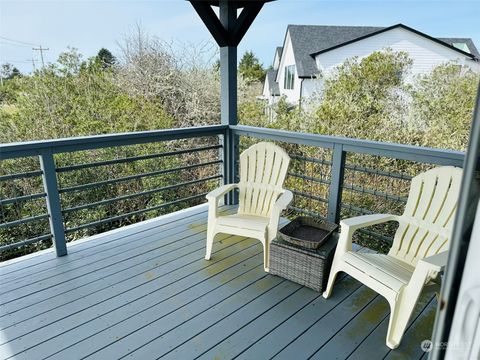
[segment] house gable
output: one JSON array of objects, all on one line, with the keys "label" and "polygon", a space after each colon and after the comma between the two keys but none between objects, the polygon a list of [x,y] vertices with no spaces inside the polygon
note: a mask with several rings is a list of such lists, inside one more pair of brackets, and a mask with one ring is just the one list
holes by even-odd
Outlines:
[{"label": "house gable", "polygon": [[282,55],[283,49],[283,47],[277,47],[275,53],[274,59],[272,65],[273,63],[273,68],[274,70],[278,70],[280,64],[280,60]]},{"label": "house gable", "polygon": [[448,42],[430,36],[426,34],[402,24],[397,24],[390,27],[380,29],[376,31],[363,35],[342,43],[314,52],[310,54],[313,58],[320,54],[337,49],[338,48],[349,45],[356,42],[361,41],[370,37],[379,35],[379,34],[396,29],[402,29],[416,34],[438,44],[449,48],[464,55],[473,59],[476,55],[471,52],[467,52],[458,48],[454,46]]},{"label": "house gable", "polygon": [[407,52],[413,61],[412,70],[412,74],[424,73],[430,71],[435,67],[443,63],[451,61],[460,61],[461,64],[475,66],[477,63],[472,60],[473,55],[457,49],[452,46],[447,45],[440,41],[431,41],[430,38],[402,26],[391,27],[388,31],[382,31],[372,36],[368,36],[341,46],[336,46],[335,48],[320,52],[315,55],[316,65],[320,71],[327,73],[337,66],[344,62],[347,58],[357,57],[362,58],[367,56],[376,51],[380,51],[389,48],[395,51],[402,51]]},{"label": "house gable", "polygon": [[363,35],[369,34],[378,31],[382,27],[356,26],[344,26],[302,25],[288,25],[287,32],[290,36],[296,64],[297,68],[297,73],[300,78],[312,78],[316,76],[318,72],[314,58],[310,54],[314,53],[320,50],[349,41]]},{"label": "house gable", "polygon": [[[290,33],[288,27],[283,46],[282,56],[281,56],[277,73],[275,80],[278,83],[280,95],[286,95],[289,100],[293,102],[298,101],[300,94],[300,83],[298,75],[298,65],[295,58],[294,51],[292,44]],[[285,75],[285,67],[293,65],[295,69],[294,84],[293,89],[285,89],[284,83]]]}]

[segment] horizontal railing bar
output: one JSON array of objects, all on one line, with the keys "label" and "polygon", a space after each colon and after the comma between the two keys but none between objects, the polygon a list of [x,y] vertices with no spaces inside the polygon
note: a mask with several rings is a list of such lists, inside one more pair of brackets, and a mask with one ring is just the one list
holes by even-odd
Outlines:
[{"label": "horizontal railing bar", "polygon": [[148,131],[86,136],[67,138],[24,142],[6,143],[0,145],[0,158],[6,159],[38,155],[46,151],[53,153],[69,152],[110,147],[132,145],[155,142],[218,135],[224,135],[228,128],[228,125],[213,125],[209,126],[203,126],[183,128]]},{"label": "horizontal railing bar", "polygon": [[288,206],[288,209],[293,210],[297,212],[303,213],[307,215],[320,218],[324,220],[326,220],[326,217],[325,217],[320,214],[316,212],[311,211],[299,208],[292,206]]},{"label": "horizontal railing bar", "polygon": [[24,246],[33,244],[41,241],[48,240],[52,238],[52,234],[46,234],[48,235],[44,235],[36,237],[10,244],[8,244],[0,246],[0,252],[4,251],[18,248]]},{"label": "horizontal railing bar", "polygon": [[20,225],[31,222],[43,220],[49,218],[49,214],[42,214],[44,215],[40,215],[28,217],[13,221],[4,223],[0,223],[0,229],[7,228],[14,226]]},{"label": "horizontal railing bar", "polygon": [[293,194],[310,199],[326,203],[328,203],[328,199],[326,199],[322,197],[317,196],[301,191],[290,189],[289,189]]},{"label": "horizontal railing bar", "polygon": [[72,228],[68,228],[64,231],[67,233],[75,232],[83,229],[108,223],[126,218],[131,216],[153,211],[182,202],[192,200],[201,197],[205,196],[209,193],[207,192],[185,198],[184,198],[159,205],[145,209],[142,209],[128,213],[106,219],[104,219],[89,223],[85,224]]},{"label": "horizontal railing bar", "polygon": [[381,156],[397,159],[410,160],[418,162],[446,165],[463,166],[463,162],[465,154],[463,152],[415,146],[356,139],[349,138],[297,132],[266,128],[260,128],[249,126],[238,125],[234,126],[230,126],[236,136],[247,136],[309,146],[314,146],[326,148],[332,148],[334,144],[342,144],[345,152],[353,152]]},{"label": "horizontal railing bar", "polygon": [[412,176],[403,174],[384,171],[378,169],[374,169],[363,167],[357,165],[353,165],[347,164],[345,168],[353,171],[371,174],[374,174],[387,177],[405,180],[410,180],[413,178]]},{"label": "horizontal railing bar", "polygon": [[294,144],[327,148],[333,148],[334,141],[333,137],[324,137],[319,135],[281,130],[276,129],[255,127],[251,126],[237,125],[234,126],[230,125],[230,127],[236,136],[245,136],[282,142]]},{"label": "horizontal railing bar", "polygon": [[40,193],[34,194],[21,196],[13,198],[4,199],[0,200],[0,206],[3,206],[19,202],[21,202],[33,200],[41,198],[44,198],[47,194],[43,192],[44,193]]},{"label": "horizontal railing bar", "polygon": [[36,171],[32,171],[21,173],[20,173],[5,175],[0,176],[0,181],[4,181],[11,180],[26,178],[38,176],[40,176],[42,175],[42,171],[38,170]]},{"label": "horizontal railing bar", "polygon": [[204,147],[180,150],[168,152],[151,154],[110,160],[82,164],[70,165],[72,166],[57,167],[56,171],[60,173],[83,169],[87,168],[117,164],[125,163],[156,158],[165,157],[183,154],[210,150],[214,149],[218,149],[222,147],[221,145],[213,145]]},{"label": "horizontal railing bar", "polygon": [[319,164],[331,166],[331,161],[315,158],[302,156],[300,155],[293,154],[289,154],[290,158],[292,159],[309,162],[317,163]]},{"label": "horizontal railing bar", "polygon": [[305,180],[311,181],[323,184],[329,185],[330,183],[330,181],[315,177],[304,175],[296,173],[288,172],[287,175]]},{"label": "horizontal railing bar", "polygon": [[186,186],[220,178],[223,176],[219,174],[212,176],[181,183],[153,189],[145,191],[132,194],[125,195],[113,198],[86,204],[64,209],[62,212],[63,214],[67,214],[72,212],[86,209],[103,205],[107,205],[114,202],[120,201],[153,194],[163,191],[170,190]]},{"label": "horizontal railing bar", "polygon": [[345,209],[350,210],[352,210],[360,214],[365,215],[370,215],[376,213],[372,211],[364,208],[357,207],[353,205],[346,203],[342,203],[340,206]]},{"label": "horizontal railing bar", "polygon": [[395,201],[400,201],[398,202],[406,203],[407,201],[407,197],[403,197],[395,195],[390,194],[376,190],[368,189],[350,184],[343,184],[341,188],[351,190],[357,192],[364,193],[380,197]]},{"label": "horizontal railing bar", "polygon": [[118,183],[127,181],[134,180],[145,177],[156,176],[170,173],[178,171],[187,170],[199,167],[204,167],[208,166],[222,163],[222,159],[208,162],[201,163],[174,168],[167,169],[151,172],[134,175],[113,179],[91,183],[73,186],[59,189],[59,193],[65,193],[84,190],[92,188],[96,188],[102,186],[110,185]]}]

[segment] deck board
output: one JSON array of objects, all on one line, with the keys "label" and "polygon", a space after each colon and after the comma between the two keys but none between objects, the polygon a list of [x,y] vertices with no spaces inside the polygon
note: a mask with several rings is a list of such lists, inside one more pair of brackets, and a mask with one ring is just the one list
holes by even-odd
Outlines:
[{"label": "deck board", "polygon": [[[431,292],[422,296],[399,350],[391,351],[385,345],[388,311],[385,300],[355,280],[345,275],[339,275],[332,297],[325,301],[317,292],[263,272],[262,245],[256,240],[221,234],[215,241],[211,262],[203,260],[206,232],[207,206],[199,206],[69,244],[69,256],[56,258],[52,249],[0,263],[0,359],[153,359],[161,357],[167,359],[262,359],[345,358],[358,359],[389,358],[420,358],[423,354],[419,346],[420,341],[430,337],[436,303]],[[357,251],[366,252],[370,250],[358,247]],[[226,206],[222,211],[231,212]]]},{"label": "deck board", "polygon": [[[160,231],[168,231],[170,235],[179,232],[178,229],[184,230],[186,226],[196,226],[205,228],[204,220],[206,213],[206,208],[199,208],[181,217],[170,218],[157,224],[151,221],[125,228],[124,232],[117,230],[92,237],[87,241],[76,241],[73,246],[69,247],[69,256],[59,258],[55,256],[53,249],[49,249],[39,252],[43,255],[30,258],[27,256],[16,259],[11,263],[2,263],[0,284],[3,291],[3,285],[10,282],[17,283],[23,279],[30,280],[34,269],[34,276],[44,276],[44,272],[58,271],[65,267],[77,266],[77,262],[84,263],[91,263],[95,261],[95,257],[102,258],[108,257],[111,254],[119,253],[119,249],[132,249],[152,240],[152,235],[156,235]],[[123,241],[131,236],[137,239],[138,243],[131,242],[133,240]],[[84,256],[84,251],[88,251],[88,256]],[[24,262],[18,260],[26,258]],[[112,247],[115,243],[116,247]]]}]

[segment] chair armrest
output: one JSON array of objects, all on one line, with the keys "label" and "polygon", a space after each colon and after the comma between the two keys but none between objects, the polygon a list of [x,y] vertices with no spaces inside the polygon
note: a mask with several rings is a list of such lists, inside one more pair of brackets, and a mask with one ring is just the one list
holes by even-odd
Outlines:
[{"label": "chair armrest", "polygon": [[352,250],[352,237],[354,232],[359,229],[362,228],[390,221],[400,221],[400,217],[395,215],[387,214],[374,214],[370,215],[366,215],[355,217],[350,218],[340,221],[340,234],[335,257],[338,254],[339,257],[344,253]]},{"label": "chair armrest", "polygon": [[281,214],[283,210],[287,208],[287,207],[293,199],[293,194],[290,190],[285,190],[281,196],[275,202],[271,211],[269,223],[268,228],[268,240],[269,242],[274,239],[276,235]]},{"label": "chair armrest", "polygon": [[354,231],[358,229],[374,225],[379,224],[390,221],[399,221],[399,217],[395,215],[387,214],[374,214],[370,215],[366,215],[349,218],[341,221],[340,222],[341,227],[347,227]]},{"label": "chair armrest", "polygon": [[210,192],[206,195],[207,200],[213,200],[217,199],[223,195],[227,193],[237,187],[238,187],[238,184],[225,184],[214,190]]},{"label": "chair armrest", "polygon": [[285,209],[287,208],[287,207],[293,199],[293,194],[290,190],[285,190],[281,196],[277,199],[273,206],[273,207],[272,211],[276,211],[280,213]]},{"label": "chair armrest", "polygon": [[427,267],[431,270],[436,272],[440,272],[443,271],[448,261],[448,251],[445,251],[438,254],[427,257],[420,260],[419,261],[423,266]]},{"label": "chair armrest", "polygon": [[221,197],[225,194],[237,187],[238,187],[238,184],[225,184],[207,194],[206,197],[208,201],[209,206],[208,214],[208,218],[210,223],[214,221],[218,216],[218,202]]},{"label": "chair armrest", "polygon": [[437,278],[438,274],[443,270],[447,263],[448,259],[448,251],[444,251],[444,252],[425,258],[419,260],[416,266],[411,278],[404,291],[405,292],[404,296],[411,296],[408,294],[419,294],[423,286],[428,283],[433,279]]}]

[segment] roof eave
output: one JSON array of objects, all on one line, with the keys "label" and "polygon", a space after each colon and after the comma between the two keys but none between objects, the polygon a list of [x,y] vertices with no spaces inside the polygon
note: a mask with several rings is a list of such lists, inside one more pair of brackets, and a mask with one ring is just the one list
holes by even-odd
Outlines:
[{"label": "roof eave", "polygon": [[336,49],[350,44],[379,34],[397,28],[402,28],[409,31],[426,38],[439,44],[449,48],[464,55],[473,59],[477,58],[472,54],[464,51],[436,38],[400,23],[395,25],[381,29],[377,31],[371,33],[354,39],[328,48],[309,54],[314,58],[319,55]]}]

